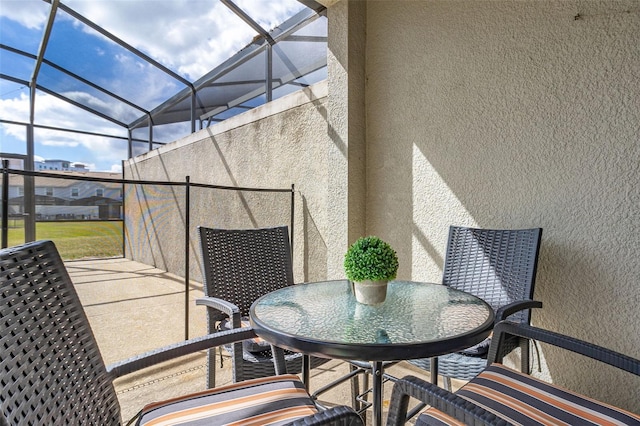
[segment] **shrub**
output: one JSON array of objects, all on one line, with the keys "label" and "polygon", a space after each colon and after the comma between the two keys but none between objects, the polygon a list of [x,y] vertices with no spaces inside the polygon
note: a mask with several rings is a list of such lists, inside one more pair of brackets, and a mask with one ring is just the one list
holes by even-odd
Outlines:
[{"label": "shrub", "polygon": [[357,282],[367,280],[377,281],[378,280],[393,280],[396,276],[398,265],[398,261],[397,254],[389,244],[377,237],[373,236],[359,238],[354,244],[350,246],[345,255],[344,267],[346,275],[349,280]]}]

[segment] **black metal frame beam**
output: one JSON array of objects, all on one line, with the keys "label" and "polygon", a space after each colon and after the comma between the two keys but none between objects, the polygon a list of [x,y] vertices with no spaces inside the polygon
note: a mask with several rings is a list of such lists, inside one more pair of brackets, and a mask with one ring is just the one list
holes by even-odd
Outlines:
[{"label": "black metal frame beam", "polygon": [[[243,57],[233,57],[223,63],[194,83],[196,92],[202,88],[211,86],[212,82],[231,72],[245,63],[263,52],[270,45],[264,40],[255,40],[253,44],[243,49]],[[310,40],[305,37],[299,38],[292,35],[302,27],[322,16],[326,8],[322,7],[320,12],[314,13],[310,12],[296,24],[285,30],[277,31],[270,37],[277,43],[280,41],[310,41],[319,42],[326,41],[326,38],[320,38],[316,37]],[[189,96],[189,93],[183,91],[178,93],[150,112],[152,117],[157,115],[171,108]],[[141,117],[128,125],[132,129],[143,127],[147,123],[148,117]],[[244,102],[246,102],[246,96],[244,96]]]},{"label": "black metal frame beam", "polygon": [[[44,125],[39,125],[35,124],[32,126],[36,129],[42,129],[86,135],[91,136],[104,137],[112,139],[117,139],[128,140],[129,138],[124,136],[120,136],[101,133],[80,130],[57,127]],[[0,123],[15,125],[25,126],[29,126],[29,123],[11,120],[0,119]],[[146,143],[148,141],[145,139],[133,138],[132,141],[137,142],[142,142]],[[164,145],[168,143],[166,142],[154,141],[154,144]]]},{"label": "black metal frame beam", "polygon": [[267,31],[256,22],[245,12],[239,7],[231,0],[220,0],[220,2],[226,6],[231,10],[238,16],[247,24],[265,39],[268,43],[272,45],[276,43],[275,41]]},{"label": "black metal frame beam", "polygon": [[[44,58],[39,62],[49,66],[67,75],[72,78],[85,84],[96,90],[101,92],[145,114],[149,114],[149,111],[142,107],[98,85],[50,61]],[[38,60],[37,56],[12,47],[0,44],[0,49],[7,50],[17,54],[31,59]],[[90,112],[95,111],[94,109],[87,107]]]}]

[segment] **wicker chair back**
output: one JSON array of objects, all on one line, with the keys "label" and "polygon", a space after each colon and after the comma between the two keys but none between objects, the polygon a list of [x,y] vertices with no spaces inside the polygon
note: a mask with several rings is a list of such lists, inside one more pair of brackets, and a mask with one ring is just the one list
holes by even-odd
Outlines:
[{"label": "wicker chair back", "polygon": [[[479,229],[451,226],[449,232],[448,242],[443,270],[443,284],[478,296],[490,304],[495,311],[510,303],[521,300],[532,299],[534,290],[541,233],[541,228],[510,230]],[[511,321],[528,323],[530,319],[530,310],[526,309],[509,316]]]},{"label": "wicker chair back", "polygon": [[79,424],[120,425],[120,409],[110,375],[107,371],[88,321],[74,287],[55,246],[52,241],[39,241],[0,251],[0,376],[0,425],[30,425],[58,424],[62,421],[66,424]]},{"label": "wicker chair back", "polygon": [[280,288],[293,285],[293,278],[288,227],[280,227],[242,230],[230,229],[215,229],[199,227],[204,277],[204,288],[205,296],[214,297],[228,301],[238,307],[242,316],[248,316],[250,307],[254,301],[263,295]]}]

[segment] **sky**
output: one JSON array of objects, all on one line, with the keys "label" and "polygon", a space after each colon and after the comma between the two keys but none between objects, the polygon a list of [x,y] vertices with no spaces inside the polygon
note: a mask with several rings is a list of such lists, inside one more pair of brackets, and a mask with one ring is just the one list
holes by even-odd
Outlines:
[{"label": "sky", "polygon": [[[61,0],[64,4],[188,80],[195,81],[250,43],[256,33],[218,0]],[[184,88],[183,84],[161,72],[59,10],[44,57],[84,78],[98,83],[114,93],[150,110]],[[127,158],[127,142],[121,139],[42,129],[35,129],[35,159],[58,159],[81,163],[93,171],[121,171],[121,161]],[[0,43],[35,54],[40,46],[51,6],[43,0],[0,0]],[[127,138],[126,129],[41,91],[36,91],[35,123],[39,125],[66,128]],[[88,102],[100,109],[114,111],[122,121],[128,123],[141,115],[140,111],[122,105],[114,106],[108,98],[87,86],[70,86],[64,77],[53,69],[43,66],[37,82]],[[296,0],[233,0],[266,30],[270,30],[304,7]],[[0,78],[0,119],[22,122],[29,122],[29,87]],[[20,125],[0,123],[0,153],[26,154],[26,127]],[[36,61],[28,60],[0,48],[0,73],[29,81]],[[174,125],[154,129],[154,140],[169,142],[189,133],[190,125]],[[142,129],[134,137],[146,138],[148,130]]]}]

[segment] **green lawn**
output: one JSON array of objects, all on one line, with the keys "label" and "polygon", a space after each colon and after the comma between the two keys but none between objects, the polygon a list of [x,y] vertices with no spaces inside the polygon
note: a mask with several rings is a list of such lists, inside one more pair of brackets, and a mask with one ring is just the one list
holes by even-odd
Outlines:
[{"label": "green lawn", "polygon": [[[121,221],[89,221],[67,222],[61,221],[59,222],[36,222],[36,239],[49,239],[54,241],[64,260],[78,259],[92,257],[107,257],[122,256],[123,237]],[[8,245],[11,246],[24,243],[24,229],[21,222],[9,222]]]}]

